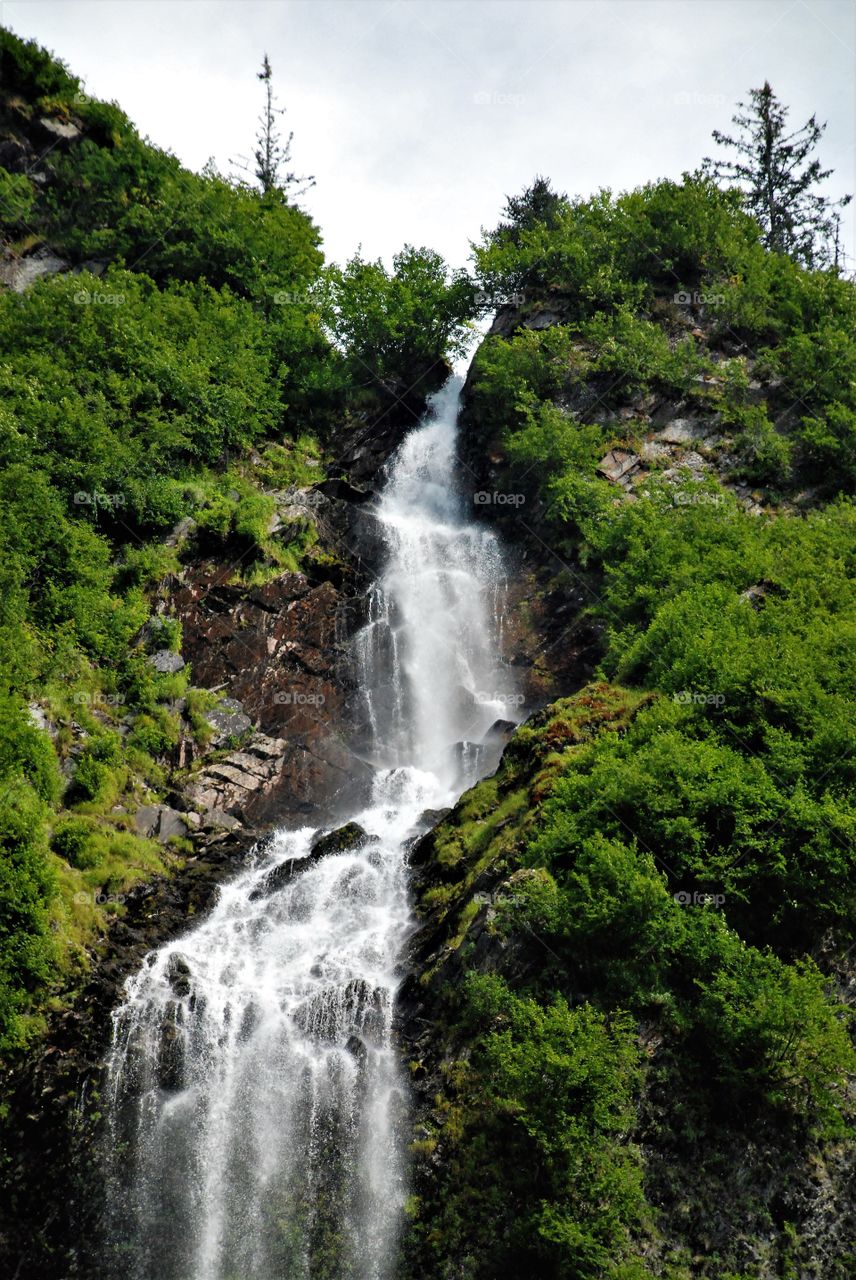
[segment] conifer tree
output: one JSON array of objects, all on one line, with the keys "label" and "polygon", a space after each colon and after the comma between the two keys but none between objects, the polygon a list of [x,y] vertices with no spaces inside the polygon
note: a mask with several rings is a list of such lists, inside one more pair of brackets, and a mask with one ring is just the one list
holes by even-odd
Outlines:
[{"label": "conifer tree", "polygon": [[[299,176],[287,167],[291,162],[292,130],[283,143],[277,127],[277,117],[285,115],[285,109],[277,106],[273,89],[272,66],[265,52],[261,70],[256,77],[263,82],[265,87],[265,102],[259,121],[252,171],[264,194],[278,192],[285,197],[300,195],[316,184],[314,176]],[[244,160],[238,165],[244,172],[250,172],[250,164]]]},{"label": "conifer tree", "polygon": [[780,102],[767,81],[762,88],[750,90],[750,103],[738,103],[739,112],[731,118],[740,131],[733,137],[715,129],[712,136],[719,145],[736,153],[736,159],[704,159],[705,168],[717,179],[736,184],[743,192],[746,206],[762,226],[767,249],[786,254],[807,266],[838,266],[840,254],[840,208],[849,203],[851,195],[834,202],[816,189],[834,171],[822,168],[818,157],[814,153],[827,125],[818,123],[814,115],[799,129],[789,133],[787,127],[789,108]]}]

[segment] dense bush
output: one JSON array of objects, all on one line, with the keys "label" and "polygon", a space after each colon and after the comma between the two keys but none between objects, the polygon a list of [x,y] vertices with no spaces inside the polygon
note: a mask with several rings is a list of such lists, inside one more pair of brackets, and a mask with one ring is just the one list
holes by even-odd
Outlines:
[{"label": "dense bush", "polygon": [[559,996],[546,1006],[514,994],[499,976],[472,976],[463,995],[463,1020],[473,1050],[470,1063],[457,1065],[444,1124],[437,1134],[455,1174],[432,1227],[426,1256],[434,1255],[438,1274],[450,1252],[472,1277],[488,1278],[500,1273],[553,1276],[571,1280],[599,1277],[626,1280],[637,1274],[627,1260],[630,1228],[640,1222],[644,1205],[638,1156],[625,1140],[633,1121],[633,1095],[639,1079],[638,1054],[631,1020],[618,1014],[608,1020],[588,1005],[573,1009]]},{"label": "dense bush", "polygon": [[513,238],[501,233],[488,234],[474,249],[477,274],[486,292],[498,299],[522,290],[534,298],[549,290],[563,295],[575,320],[623,306],[635,308],[652,299],[655,288],[667,287],[670,292],[696,288],[704,279],[734,271],[759,243],[759,230],[751,218],[741,212],[736,194],[720,191],[708,178],[686,175],[682,183],[662,182],[617,196],[606,190],[591,199],[568,202],[547,221],[536,221]]},{"label": "dense bush", "polygon": [[47,817],[50,805],[56,803],[60,788],[56,759],[49,743],[30,721],[25,708],[17,698],[0,693],[0,1045],[17,1046],[25,1041],[28,1029],[28,1013],[34,996],[50,975],[54,954],[47,908],[56,891],[55,879],[47,857]]},{"label": "dense bush", "polygon": [[331,267],[326,277],[323,308],[330,330],[343,348],[349,374],[355,386],[364,389],[365,404],[390,396],[407,399],[416,384],[423,396],[441,385],[449,374],[449,359],[464,353],[469,320],[476,310],[471,283],[463,272],[450,273],[440,255],[429,249],[407,246],[393,257],[393,273],[388,272],[381,261],[369,262],[356,255],[343,268]]}]

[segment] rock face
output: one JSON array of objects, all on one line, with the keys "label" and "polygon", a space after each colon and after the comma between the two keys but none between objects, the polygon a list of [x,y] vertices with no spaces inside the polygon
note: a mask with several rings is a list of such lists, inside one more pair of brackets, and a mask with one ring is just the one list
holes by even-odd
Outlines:
[{"label": "rock face", "polygon": [[216,731],[211,744],[216,748],[231,740],[235,740],[243,737],[253,729],[252,720],[245,714],[242,704],[236,699],[224,698],[217,707],[211,710],[206,717],[207,723]]},{"label": "rock face", "polygon": [[0,262],[0,283],[17,293],[22,293],[39,278],[70,270],[71,263],[45,247],[41,247],[26,255],[18,257],[10,257]]},{"label": "rock face", "polygon": [[412,370],[404,381],[391,381],[372,378],[372,389],[379,399],[379,406],[367,420],[349,423],[340,432],[333,444],[338,468],[354,482],[361,485],[375,478],[391,454],[407,433],[420,419],[428,397],[443,385],[452,371],[450,366],[440,360]]},{"label": "rock face", "polygon": [[192,808],[203,812],[213,811],[227,813],[249,825],[277,806],[277,798],[281,787],[281,775],[286,757],[288,744],[282,739],[273,739],[266,735],[256,734],[246,747],[205,765],[200,773],[194,776],[184,794]]},{"label": "rock face", "polygon": [[216,807],[261,827],[274,822],[305,821],[347,808],[362,792],[368,773],[347,747],[350,718],[357,702],[347,643],[360,618],[358,606],[330,582],[313,583],[303,574],[285,573],[260,587],[246,588],[225,582],[223,570],[211,565],[194,565],[169,588],[170,606],[183,625],[183,654],[191,665],[194,684],[227,690],[230,698],[211,715],[221,744],[243,734],[254,724],[260,732],[249,745],[208,766],[189,787],[191,807]]},{"label": "rock face", "polygon": [[165,843],[173,837],[184,838],[189,834],[192,826],[183,813],[165,805],[144,805],[139,807],[134,815],[135,828],[139,835],[150,838],[155,838]]},{"label": "rock face", "polygon": [[369,835],[358,823],[351,821],[338,829],[316,838],[313,842],[311,848],[311,855],[316,858],[338,853],[355,851],[377,841],[377,837]]},{"label": "rock face", "polygon": [[315,839],[306,858],[288,860],[273,868],[266,876],[262,884],[251,892],[251,899],[265,897],[277,891],[308,865],[330,855],[360,849],[374,842],[377,838],[369,835],[356,822],[351,822],[336,830]]}]

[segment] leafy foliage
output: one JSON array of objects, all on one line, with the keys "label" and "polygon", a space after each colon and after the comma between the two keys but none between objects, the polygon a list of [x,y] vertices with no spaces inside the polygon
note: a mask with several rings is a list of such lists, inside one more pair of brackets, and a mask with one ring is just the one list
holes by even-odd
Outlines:
[{"label": "leafy foliage", "polygon": [[448,359],[461,354],[465,348],[469,318],[474,312],[473,290],[464,272],[449,273],[441,257],[432,250],[407,246],[394,256],[394,272],[390,274],[381,261],[367,262],[356,254],[343,269],[333,268],[328,271],[326,313],[330,328],[344,348],[349,372],[355,383],[372,391],[392,389],[405,396],[416,382],[431,389],[442,384],[448,373]]},{"label": "leafy foliage", "polygon": [[632,1098],[638,1079],[638,1056],[631,1020],[618,1014],[608,1021],[588,1005],[572,1010],[560,996],[547,1006],[516,996],[499,976],[471,976],[463,997],[465,1026],[473,1047],[472,1063],[456,1072],[440,1138],[449,1145],[455,1176],[431,1229],[437,1261],[451,1251],[473,1277],[490,1277],[502,1270],[568,1278],[627,1277],[628,1224],[639,1222],[643,1208],[639,1164],[635,1152],[623,1142],[633,1118]]},{"label": "leafy foliage", "polygon": [[[719,1158],[728,1168],[747,1133],[763,1132],[800,1157],[852,1132],[853,1021],[842,997],[856,915],[852,648],[856,630],[853,490],[854,286],[831,271],[812,271],[769,249],[738,197],[697,175],[622,195],[550,203],[544,217],[535,216],[532,195],[474,250],[479,282],[489,295],[519,289],[513,332],[483,341],[471,372],[467,430],[505,487],[526,494],[526,528],[565,565],[545,590],[545,603],[583,596],[583,623],[602,634],[599,680],[532,717],[512,738],[497,776],[477,786],[433,835],[433,869],[420,903],[439,942],[425,984],[445,1064],[425,1153],[416,1148],[419,1194],[408,1238],[408,1274],[652,1275],[680,1277],[738,1272],[714,1256],[698,1270],[698,1246],[679,1259],[657,1238],[658,1222],[634,1193],[636,1167],[628,1141],[616,1152],[614,1130],[588,1127],[587,1099],[569,1107],[589,1149],[570,1186],[563,1182],[565,1083],[576,1079],[567,1018],[637,1031],[646,1048],[643,1086],[628,1059],[619,1070],[635,1082],[620,1124],[665,1147],[670,1168],[686,1160],[683,1192],[699,1193]],[[701,480],[651,462],[630,500],[598,470],[610,449],[641,453],[651,412],[664,406],[671,416],[705,417],[732,440],[734,471],[792,497],[806,482],[815,485],[813,507],[752,515],[713,472]],[[651,1091],[666,1112],[652,1138]],[[558,1119],[549,1136],[541,1126],[549,1105]],[[610,1193],[597,1181],[606,1169],[617,1179]]]}]

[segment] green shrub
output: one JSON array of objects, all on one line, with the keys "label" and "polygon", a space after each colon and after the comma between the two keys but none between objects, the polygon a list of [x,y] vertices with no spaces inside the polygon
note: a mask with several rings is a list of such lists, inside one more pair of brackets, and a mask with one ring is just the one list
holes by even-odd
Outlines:
[{"label": "green shrub", "polygon": [[92,820],[82,817],[69,817],[62,820],[55,826],[51,840],[51,848],[71,866],[81,870],[87,870],[97,867],[103,858],[98,846],[97,835],[98,829]]},{"label": "green shrub", "polygon": [[736,1095],[759,1093],[773,1106],[815,1116],[829,1133],[847,1132],[840,1116],[848,1077],[856,1072],[856,1057],[850,1040],[846,1012],[827,998],[825,979],[809,959],[792,966],[782,964],[776,957],[748,949],[735,952],[733,959],[710,978],[698,980],[702,995],[697,1021],[705,1038],[705,1050],[724,1084]]},{"label": "green shrub", "polygon": [[638,1155],[624,1140],[633,1118],[632,1098],[638,1079],[638,1053],[631,1021],[619,1014],[608,1020],[586,1004],[572,1010],[560,996],[547,1006],[515,996],[497,975],[470,975],[462,994],[462,1011],[473,1046],[472,1065],[454,1064],[452,1101],[441,1137],[447,1145],[425,1230],[420,1263],[441,1275],[446,1257],[463,1261],[469,1276],[486,1278],[501,1273],[552,1275],[577,1280],[624,1276],[631,1231],[640,1223],[644,1204]]}]

